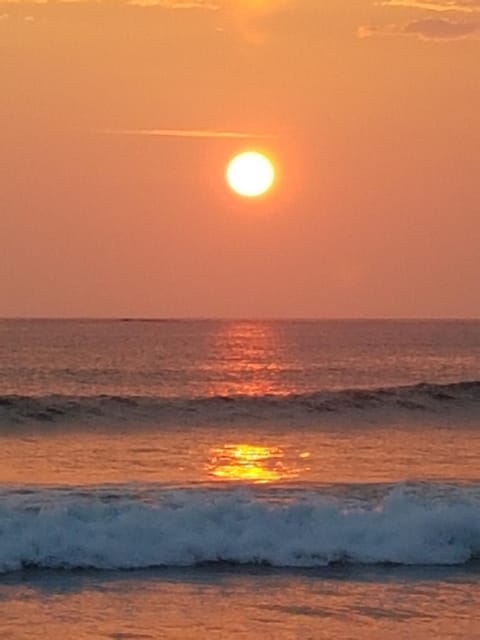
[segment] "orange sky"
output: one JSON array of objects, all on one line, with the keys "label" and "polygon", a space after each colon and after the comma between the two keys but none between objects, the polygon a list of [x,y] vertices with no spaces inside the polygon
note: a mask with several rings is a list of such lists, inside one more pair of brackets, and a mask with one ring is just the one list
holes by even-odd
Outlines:
[{"label": "orange sky", "polygon": [[[87,0],[43,1],[0,0],[0,316],[446,317],[480,315],[480,0]],[[269,152],[280,169],[277,186],[269,196],[254,202],[234,196],[224,184],[225,165],[235,152],[251,147]]]}]

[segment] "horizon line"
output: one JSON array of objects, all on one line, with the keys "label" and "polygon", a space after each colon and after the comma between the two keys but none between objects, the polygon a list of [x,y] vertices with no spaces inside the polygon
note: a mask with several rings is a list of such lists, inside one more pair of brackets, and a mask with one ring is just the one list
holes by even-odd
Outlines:
[{"label": "horizon line", "polygon": [[417,322],[480,321],[480,316],[282,316],[240,316],[236,317],[222,316],[126,316],[119,315],[105,316],[56,316],[0,316],[0,321],[79,321],[108,321],[131,322],[213,322],[217,321],[234,322],[281,322],[285,321],[312,322],[346,321],[357,322],[369,321],[386,322]]}]

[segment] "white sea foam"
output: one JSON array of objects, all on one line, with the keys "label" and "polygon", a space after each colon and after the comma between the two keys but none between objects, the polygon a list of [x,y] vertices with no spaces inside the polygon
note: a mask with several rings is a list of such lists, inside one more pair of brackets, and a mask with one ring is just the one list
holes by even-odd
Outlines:
[{"label": "white sea foam", "polygon": [[397,488],[379,505],[348,508],[341,502],[327,502],[319,497],[305,494],[287,502],[268,503],[246,493],[191,492],[151,502],[125,498],[110,500],[94,495],[81,497],[67,494],[57,501],[38,494],[5,498],[0,509],[0,571],[4,573],[27,567],[60,568],[130,569],[169,566],[193,566],[205,563],[264,564],[279,567],[318,567],[340,562],[356,564],[396,563],[406,565],[463,564],[477,557],[480,552],[480,502],[470,497],[457,503],[446,499],[428,503]]}]

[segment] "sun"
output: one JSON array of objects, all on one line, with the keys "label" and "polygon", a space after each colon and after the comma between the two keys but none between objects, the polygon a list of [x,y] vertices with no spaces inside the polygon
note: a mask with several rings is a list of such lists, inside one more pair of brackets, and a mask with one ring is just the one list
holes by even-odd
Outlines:
[{"label": "sun", "polygon": [[268,191],[273,184],[275,179],[275,170],[273,164],[267,156],[261,153],[254,151],[246,151],[237,155],[229,162],[226,172],[226,180],[233,191],[242,196],[253,198],[261,195]]}]

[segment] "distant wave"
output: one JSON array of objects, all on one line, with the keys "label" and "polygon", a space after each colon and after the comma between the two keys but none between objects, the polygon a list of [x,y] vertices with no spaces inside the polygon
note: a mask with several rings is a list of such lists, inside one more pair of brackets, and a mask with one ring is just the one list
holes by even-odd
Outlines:
[{"label": "distant wave", "polygon": [[477,559],[480,553],[480,502],[471,499],[455,503],[448,500],[424,503],[401,489],[395,489],[378,506],[344,507],[339,501],[330,503],[306,494],[288,502],[271,504],[247,494],[211,492],[210,496],[190,494],[171,496],[161,502],[147,502],[124,498],[109,501],[98,497],[64,496],[60,501],[42,500],[42,495],[16,496],[3,499],[0,509],[1,544],[0,549],[0,574],[27,568],[120,570],[160,567],[189,567],[213,563],[250,564],[278,567],[322,567],[336,564],[461,565]]},{"label": "distant wave", "polygon": [[70,396],[64,395],[34,396],[6,395],[0,396],[0,426],[57,423],[94,424],[113,424],[129,422],[164,423],[180,421],[184,423],[211,423],[247,419],[272,420],[314,419],[326,414],[348,412],[377,412],[382,410],[396,414],[416,412],[456,412],[466,409],[480,409],[480,380],[444,384],[422,383],[408,386],[386,387],[367,389],[346,389],[335,391],[321,391],[305,394],[244,396],[240,395],[175,398],[139,396]]}]

